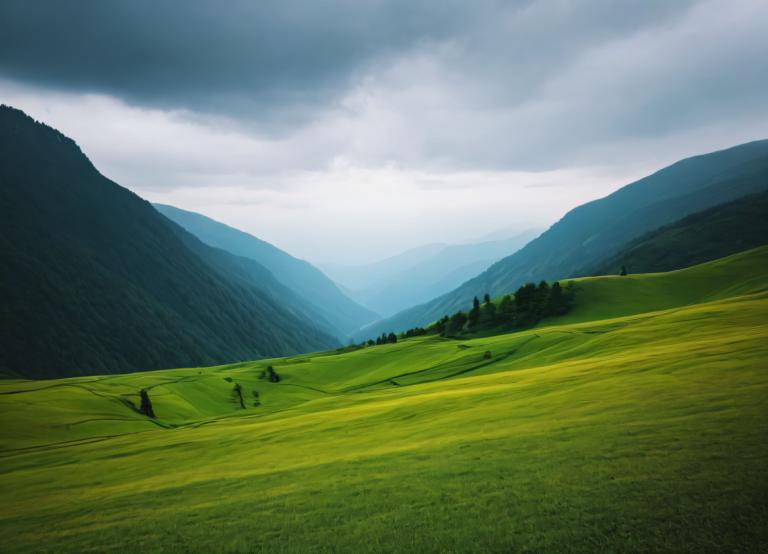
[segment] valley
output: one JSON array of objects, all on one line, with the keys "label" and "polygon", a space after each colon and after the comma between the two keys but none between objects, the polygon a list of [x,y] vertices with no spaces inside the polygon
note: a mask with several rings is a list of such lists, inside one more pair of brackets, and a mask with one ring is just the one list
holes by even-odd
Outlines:
[{"label": "valley", "polygon": [[768,554],[768,132],[768,3],[757,0],[440,2],[436,0],[195,2],[1,0],[0,5],[0,554]]},{"label": "valley", "polygon": [[[52,543],[59,552],[116,551],[457,551],[568,551],[579,552],[747,550],[764,535],[768,512],[764,466],[768,428],[768,378],[765,373],[768,324],[767,246],[668,274],[599,277],[576,280],[576,303],[570,313],[522,332],[465,340],[426,336],[384,345],[211,367],[41,381],[7,380],[0,383],[4,503],[0,520],[1,541],[9,551],[45,550]],[[152,420],[129,408],[146,388],[158,419]],[[266,366],[273,366],[281,381],[273,384],[261,377]],[[247,405],[240,409],[231,392],[240,383]]]}]

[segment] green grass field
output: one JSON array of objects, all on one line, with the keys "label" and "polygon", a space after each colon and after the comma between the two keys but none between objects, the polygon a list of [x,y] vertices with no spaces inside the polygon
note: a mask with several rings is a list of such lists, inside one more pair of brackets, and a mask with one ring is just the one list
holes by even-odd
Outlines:
[{"label": "green grass field", "polygon": [[[0,492],[0,550],[4,552],[623,552],[756,552],[768,550],[768,246],[703,265],[672,273],[580,279],[573,312],[523,332],[461,341],[429,336],[343,353],[325,353],[215,367],[45,381],[0,380]],[[130,409],[142,387],[148,388],[158,419],[154,422]],[[276,385],[259,378],[260,370],[271,364],[284,380]],[[247,406],[243,411],[231,395],[234,383],[242,384]],[[253,406],[253,389],[259,392],[260,406]]]}]

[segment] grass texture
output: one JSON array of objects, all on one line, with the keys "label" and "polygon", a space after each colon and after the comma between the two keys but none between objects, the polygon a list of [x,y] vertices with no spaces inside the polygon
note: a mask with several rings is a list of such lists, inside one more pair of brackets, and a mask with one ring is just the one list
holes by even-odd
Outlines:
[{"label": "grass texture", "polygon": [[[330,352],[221,366],[44,381],[0,380],[0,544],[3,552],[681,552],[766,551],[768,543],[768,246],[701,265],[669,273],[579,279],[574,311],[528,331],[462,341],[429,336],[343,353]],[[133,410],[140,388],[147,388],[158,418],[155,422]],[[273,365],[283,381],[272,384],[259,377],[266,365]],[[231,396],[236,382],[244,389],[245,410]]]}]

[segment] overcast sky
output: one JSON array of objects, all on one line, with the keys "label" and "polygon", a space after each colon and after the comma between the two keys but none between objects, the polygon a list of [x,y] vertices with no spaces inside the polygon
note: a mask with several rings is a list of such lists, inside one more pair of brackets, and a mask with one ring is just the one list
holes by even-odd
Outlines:
[{"label": "overcast sky", "polygon": [[197,211],[243,229],[311,261],[352,263],[378,259],[427,242],[460,242],[506,227],[548,226],[575,205],[601,196],[678,158],[768,137],[768,2],[761,0],[528,0],[389,0],[159,1],[153,0],[55,1],[3,0],[0,4],[0,102],[16,106],[74,138],[104,174],[146,198]]}]

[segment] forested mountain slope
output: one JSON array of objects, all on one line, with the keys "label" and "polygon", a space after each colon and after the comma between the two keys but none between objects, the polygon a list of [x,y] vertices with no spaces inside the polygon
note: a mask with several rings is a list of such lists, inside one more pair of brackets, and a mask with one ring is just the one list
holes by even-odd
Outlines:
[{"label": "forested mountain slope", "polygon": [[768,191],[750,195],[688,216],[671,224],[646,234],[628,244],[617,253],[578,273],[586,275],[618,273],[624,268],[631,273],[644,273],[674,270],[719,258],[768,243]]},{"label": "forested mountain slope", "polygon": [[266,291],[225,277],[186,246],[171,223],[144,200],[101,175],[71,139],[12,108],[0,107],[0,289],[7,291],[0,308],[0,372],[42,377],[118,372],[201,365],[329,348],[337,342],[311,321],[284,307]]},{"label": "forested mountain slope", "polygon": [[169,205],[155,204],[156,209],[210,246],[222,249],[236,255],[254,260],[272,272],[276,279],[301,297],[306,302],[314,306],[318,314],[331,325],[337,335],[344,337],[378,318],[377,314],[357,304],[343,293],[336,284],[310,263],[296,258],[271,244],[252,235],[231,227],[200,214],[180,209]]}]

